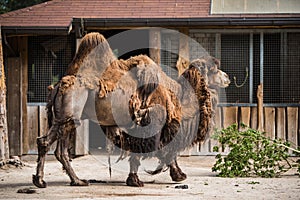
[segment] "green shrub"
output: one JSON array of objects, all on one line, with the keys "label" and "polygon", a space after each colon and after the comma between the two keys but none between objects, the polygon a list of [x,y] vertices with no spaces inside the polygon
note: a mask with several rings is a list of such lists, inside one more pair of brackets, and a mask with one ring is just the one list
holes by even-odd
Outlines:
[{"label": "green shrub", "polygon": [[[289,142],[283,141],[279,139],[275,139],[271,140],[264,135],[266,134],[250,128],[242,124],[240,125],[243,131],[239,131],[238,124],[234,124],[221,130],[216,130],[213,138],[217,140],[221,145],[222,150],[229,147],[229,154],[223,157],[220,153],[216,155],[216,162],[212,168],[212,172],[219,172],[218,176],[223,177],[247,177],[251,176],[268,177],[278,177],[283,173],[294,167],[298,167],[298,172],[300,172],[300,161],[292,161],[289,157],[289,150],[293,150],[294,153],[300,155],[298,150],[292,149]],[[214,152],[220,152],[218,145],[213,147]]]}]

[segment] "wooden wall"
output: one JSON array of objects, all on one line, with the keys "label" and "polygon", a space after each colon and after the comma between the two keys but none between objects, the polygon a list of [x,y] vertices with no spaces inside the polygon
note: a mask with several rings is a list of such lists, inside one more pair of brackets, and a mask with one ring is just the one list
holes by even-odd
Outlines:
[{"label": "wooden wall", "polygon": [[[266,135],[272,139],[279,138],[290,141],[293,147],[300,146],[300,123],[299,114],[300,110],[299,107],[264,107],[264,128]],[[244,123],[252,128],[256,129],[258,124],[257,119],[257,107],[218,107],[216,118],[216,128],[224,128],[229,126],[234,123]],[[28,130],[29,134],[28,143],[22,144],[28,146],[28,151],[22,154],[37,154],[36,137],[43,135],[48,131],[47,126],[47,119],[46,110],[44,105],[30,105],[27,107],[28,113]],[[83,155],[87,154],[89,150],[88,148],[89,144],[88,141],[89,123],[87,120],[81,123],[84,124],[77,129],[75,145],[72,152],[76,155]],[[219,144],[214,139],[208,139],[206,142],[180,154],[183,155],[213,155],[212,147]],[[55,146],[53,144],[50,153],[53,153]]]},{"label": "wooden wall", "polygon": [[28,134],[27,121],[27,91],[28,81],[27,77],[28,59],[28,38],[24,36],[20,37],[13,37],[8,39],[11,49],[12,53],[7,55],[5,68],[7,69],[7,117],[8,127],[9,147],[10,155],[13,156],[21,155],[27,152],[27,140],[29,136]]},{"label": "wooden wall", "polygon": [[[266,132],[266,136],[272,139],[281,139],[289,141],[294,148],[300,146],[300,117],[299,119],[300,107],[264,107],[263,111],[264,113],[264,131]],[[230,107],[218,107],[216,119],[216,128],[225,128],[229,126],[234,123],[238,124],[243,123],[247,125],[252,128],[257,129],[258,124],[257,117],[257,107],[238,107],[232,106]],[[217,143],[215,140],[209,139],[206,142],[190,150],[183,153],[183,155],[210,155],[214,154],[212,149]]]},{"label": "wooden wall", "polygon": [[[46,106],[44,105],[30,105],[27,107],[28,117],[28,122],[27,126],[28,126],[29,137],[27,143],[23,145],[29,146],[28,147],[28,151],[23,153],[24,154],[36,154],[38,153],[37,149],[36,140],[37,137],[47,134],[48,129],[47,120],[47,113]],[[88,148],[89,144],[88,137],[89,128],[89,124],[87,120],[83,121],[81,126],[77,128],[77,132],[73,142],[73,148],[71,149],[71,153],[75,155],[84,155],[88,154]],[[51,147],[50,151],[49,152],[50,154],[54,153],[54,151],[56,147],[56,143],[54,143]]]}]

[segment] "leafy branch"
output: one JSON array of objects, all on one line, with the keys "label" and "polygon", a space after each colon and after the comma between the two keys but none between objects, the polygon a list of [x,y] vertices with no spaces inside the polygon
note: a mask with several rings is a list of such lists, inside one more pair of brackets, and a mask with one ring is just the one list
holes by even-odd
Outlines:
[{"label": "leafy branch", "polygon": [[[223,129],[215,131],[214,139],[218,140],[222,147],[222,149],[229,148],[230,152],[226,156],[222,156],[220,153],[216,155],[216,162],[212,168],[212,172],[219,172],[218,176],[225,177],[247,177],[251,176],[270,177],[278,177],[283,173],[294,167],[298,167],[298,173],[300,173],[300,161],[294,161],[290,159],[289,150],[292,150],[295,155],[300,155],[300,151],[290,147],[290,143],[279,139],[270,139],[265,136],[265,133],[259,132],[258,130],[252,129],[243,124],[240,125],[243,131],[239,131],[237,123]],[[214,145],[213,152],[219,152],[219,147]]]}]

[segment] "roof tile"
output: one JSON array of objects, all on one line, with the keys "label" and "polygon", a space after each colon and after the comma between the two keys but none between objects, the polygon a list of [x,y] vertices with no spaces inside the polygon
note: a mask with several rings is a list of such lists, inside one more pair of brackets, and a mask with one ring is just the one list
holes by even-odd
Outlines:
[{"label": "roof tile", "polygon": [[[1,26],[14,27],[14,26],[23,27],[45,27],[54,25],[57,27],[68,27],[72,20],[72,18],[96,18],[100,19],[119,18],[126,18],[130,19],[141,18],[173,18],[177,19],[188,18],[202,18],[223,17],[224,15],[210,15],[210,4],[211,0],[87,0],[83,1],[81,0],[53,0],[44,3],[0,15],[0,22]],[[242,15],[225,15],[230,17],[242,17]],[[277,15],[288,17],[291,15]],[[256,17],[260,15],[251,15],[249,16]]]}]

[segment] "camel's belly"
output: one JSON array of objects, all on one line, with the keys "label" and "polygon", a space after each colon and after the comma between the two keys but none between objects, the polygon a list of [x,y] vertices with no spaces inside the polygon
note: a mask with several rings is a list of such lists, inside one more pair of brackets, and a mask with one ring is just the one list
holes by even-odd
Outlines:
[{"label": "camel's belly", "polygon": [[123,126],[127,125],[131,123],[131,118],[129,112],[129,99],[131,95],[132,94],[124,93],[124,90],[118,89],[111,93],[109,93],[106,97],[99,99],[101,98],[96,97],[96,112],[98,121],[101,125],[106,126],[115,126],[113,125]]}]

